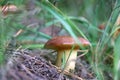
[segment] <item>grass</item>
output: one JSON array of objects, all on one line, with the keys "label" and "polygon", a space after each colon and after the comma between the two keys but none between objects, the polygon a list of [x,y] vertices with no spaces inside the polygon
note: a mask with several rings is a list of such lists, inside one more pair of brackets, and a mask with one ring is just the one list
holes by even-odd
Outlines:
[{"label": "grass", "polygon": [[120,78],[119,76],[120,72],[120,53],[119,55],[120,51],[120,48],[119,50],[120,46],[120,36],[119,36],[116,41],[115,43],[114,50],[114,80],[119,80]]},{"label": "grass", "polygon": [[[119,75],[120,67],[119,68],[120,62],[120,50],[119,52],[120,44],[120,39],[119,35],[114,41],[113,39],[113,35],[120,26],[116,27],[115,23],[117,18],[120,13],[120,0],[112,1],[114,0],[109,0],[108,2],[103,0],[93,0],[83,1],[81,6],[80,6],[76,4],[76,5],[77,6],[70,9],[65,5],[71,6],[74,4],[72,3],[68,5],[67,3],[73,2],[71,0],[68,2],[64,0],[60,1],[57,2],[58,6],[57,6],[50,2],[54,2],[55,1],[48,2],[50,1],[44,0],[40,1],[36,0],[34,4],[42,10],[38,13],[37,17],[45,19],[44,28],[49,27],[55,24],[56,26],[59,22],[62,26],[64,30],[71,36],[77,40],[77,36],[81,36],[85,38],[90,41],[91,45],[90,49],[89,51],[90,55],[84,55],[88,57],[87,61],[88,60],[98,80],[107,80],[108,78],[105,73],[105,72],[111,75],[112,75],[112,79],[116,80],[120,79]],[[20,23],[21,17],[22,17],[26,14],[24,10],[23,9],[23,13],[19,14],[15,14],[16,17],[15,20],[12,14],[6,18],[3,18],[2,14],[1,16],[0,14],[0,63],[3,63],[4,61],[6,49],[8,46],[6,45],[9,45],[9,41],[12,40],[13,34],[14,36],[18,30],[22,29],[23,31],[19,36],[15,37],[15,40],[21,42],[30,40],[37,41],[37,39],[34,37],[37,33],[38,40],[45,39],[43,40],[49,40],[52,36],[46,34],[39,31],[36,31],[36,28],[34,29],[28,26],[27,27]],[[27,44],[21,45],[23,49],[24,48],[29,48],[31,49],[40,48],[42,49],[44,45],[42,42],[39,46],[38,42],[37,44]],[[25,1],[21,0],[6,1],[3,0],[2,5],[10,3],[22,6],[25,6]],[[105,23],[105,30],[98,29],[98,25],[104,23]],[[110,59],[111,63],[107,63],[105,59]],[[80,9],[74,9],[77,7],[80,7]],[[79,3],[79,1],[75,0],[76,3]],[[18,48],[20,46],[15,46],[16,49],[16,47]],[[112,58],[108,57],[112,55]],[[66,4],[61,4],[63,3],[65,3]],[[58,5],[60,4],[63,6]],[[15,23],[11,22],[14,21]],[[106,5],[109,4],[111,5]],[[76,14],[75,16],[73,15]]]},{"label": "grass", "polygon": [[5,24],[4,19],[1,18],[0,20],[1,24],[0,22],[1,26],[0,33],[0,64],[4,64],[5,60],[5,54],[2,54],[5,52],[7,45],[7,44],[9,37],[6,32],[7,32],[6,28],[4,22]]}]

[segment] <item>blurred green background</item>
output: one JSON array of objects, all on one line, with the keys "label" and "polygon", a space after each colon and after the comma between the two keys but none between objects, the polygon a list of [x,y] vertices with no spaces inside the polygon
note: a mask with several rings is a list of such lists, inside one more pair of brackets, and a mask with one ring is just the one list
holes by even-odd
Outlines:
[{"label": "blurred green background", "polygon": [[113,39],[113,34],[118,30],[120,26],[119,25],[115,25],[115,23],[118,17],[120,10],[120,1],[118,0],[49,0],[51,1],[43,0],[0,0],[0,6],[10,5],[12,4],[17,6],[18,10],[17,12],[13,13],[8,13],[7,15],[3,15],[3,12],[1,8],[0,13],[0,62],[2,63],[4,62],[4,58],[7,54],[11,53],[10,51],[20,48],[31,49],[43,49],[43,47],[46,41],[55,36],[67,35],[71,36],[75,38],[79,36],[83,37],[89,40],[91,44],[91,46],[89,52],[86,56],[86,58],[91,66],[98,80],[107,80],[111,78],[111,79],[118,80],[120,79],[118,76],[120,68],[118,67],[120,58],[117,56],[120,56],[119,45],[119,36],[116,37],[118,38]]}]

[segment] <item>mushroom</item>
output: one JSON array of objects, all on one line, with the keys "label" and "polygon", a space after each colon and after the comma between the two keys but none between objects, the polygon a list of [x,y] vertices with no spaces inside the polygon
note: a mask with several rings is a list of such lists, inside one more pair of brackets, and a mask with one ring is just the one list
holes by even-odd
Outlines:
[{"label": "mushroom", "polygon": [[[69,36],[58,36],[60,37],[55,37],[47,41],[47,42],[44,47],[44,48],[48,49],[52,49],[57,51],[57,55],[56,66],[61,67],[63,63],[63,59],[66,63],[66,64],[64,68],[64,69],[68,71],[73,70],[74,70],[75,66],[75,64],[77,57],[77,50],[78,52],[79,48],[81,46],[85,46],[83,47],[90,45],[89,41],[88,41],[83,38],[79,37],[78,40],[80,41],[80,46],[79,46],[79,44],[74,40],[75,39]],[[62,56],[65,55],[65,57]]]},{"label": "mushroom", "polygon": [[7,15],[9,13],[14,13],[18,12],[18,10],[17,6],[10,4],[12,5],[5,5],[1,7],[0,8],[0,9],[4,15]]}]

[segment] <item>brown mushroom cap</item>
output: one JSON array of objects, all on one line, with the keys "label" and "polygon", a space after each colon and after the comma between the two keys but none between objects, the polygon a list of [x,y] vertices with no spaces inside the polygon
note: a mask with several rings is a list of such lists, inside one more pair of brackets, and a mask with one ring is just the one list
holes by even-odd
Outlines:
[{"label": "brown mushroom cap", "polygon": [[[48,41],[47,42],[44,47],[44,48],[57,50],[66,49],[71,49],[73,46],[74,44],[74,49],[79,49],[79,47],[80,47],[78,43],[75,42],[74,38],[73,38],[69,36],[58,36],[60,37],[55,37],[51,39]],[[86,46],[90,45],[89,41],[88,41],[83,38],[79,37],[78,39],[80,42],[81,47],[82,46]]]},{"label": "brown mushroom cap", "polygon": [[20,11],[18,10],[17,6],[10,4],[12,5],[5,5],[1,7],[0,8],[0,12],[1,10],[3,14],[6,15],[10,13],[16,13]]},{"label": "brown mushroom cap", "polygon": [[14,12],[18,10],[18,8],[14,5],[6,5],[2,7],[2,11],[6,12],[9,11]]}]

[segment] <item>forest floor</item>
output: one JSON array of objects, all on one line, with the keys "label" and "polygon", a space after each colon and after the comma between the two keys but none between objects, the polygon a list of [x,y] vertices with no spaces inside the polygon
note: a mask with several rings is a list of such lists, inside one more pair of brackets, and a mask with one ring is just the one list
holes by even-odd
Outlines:
[{"label": "forest floor", "polygon": [[[54,64],[55,59],[49,57],[52,57],[49,55],[43,55],[46,54],[50,54],[52,53],[47,53],[50,51],[40,50],[36,50],[32,51],[28,50],[19,50],[17,51],[13,51],[13,53],[11,57],[7,60],[5,65],[3,68],[2,66],[0,71],[2,80],[96,80],[96,76],[95,78],[94,74],[91,69],[89,64],[88,64],[86,60],[85,62],[84,56],[80,58],[84,59],[83,60],[79,59],[77,59],[76,67],[74,73],[69,72],[65,71],[63,71],[52,64]],[[53,59],[53,61],[51,60]]]}]

